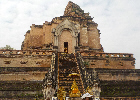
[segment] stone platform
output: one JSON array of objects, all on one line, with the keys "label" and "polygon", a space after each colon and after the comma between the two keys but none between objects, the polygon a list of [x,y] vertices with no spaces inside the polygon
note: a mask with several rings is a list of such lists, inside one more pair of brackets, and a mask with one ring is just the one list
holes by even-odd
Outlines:
[{"label": "stone platform", "polygon": [[82,98],[80,97],[72,97],[68,98],[68,100],[82,100]]}]

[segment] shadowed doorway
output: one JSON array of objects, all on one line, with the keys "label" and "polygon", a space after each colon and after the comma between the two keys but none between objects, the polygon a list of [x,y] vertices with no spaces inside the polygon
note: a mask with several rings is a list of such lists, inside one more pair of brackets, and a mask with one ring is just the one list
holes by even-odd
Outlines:
[{"label": "shadowed doorway", "polygon": [[64,42],[64,52],[68,53],[68,42]]},{"label": "shadowed doorway", "polygon": [[59,45],[58,47],[59,51],[60,52],[73,53],[73,47],[74,49],[72,42],[73,44],[72,39],[73,39],[70,31],[68,30],[63,30],[59,38],[59,43],[58,41]]}]

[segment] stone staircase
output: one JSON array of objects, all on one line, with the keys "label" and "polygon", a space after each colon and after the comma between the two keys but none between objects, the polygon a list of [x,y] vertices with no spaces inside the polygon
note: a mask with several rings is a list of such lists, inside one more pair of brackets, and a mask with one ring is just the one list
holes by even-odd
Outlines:
[{"label": "stone staircase", "polygon": [[59,53],[58,54],[58,71],[57,69],[58,73],[58,79],[57,77],[58,81],[57,79],[58,88],[62,86],[63,88],[64,86],[64,88],[67,93],[66,95],[69,96],[69,92],[72,85],[74,79],[69,76],[69,74],[74,73],[76,73],[80,75],[80,77],[79,77],[75,79],[78,86],[78,88],[80,91],[82,95],[85,91],[82,78],[81,75],[82,73],[81,74],[79,68],[75,54]]}]

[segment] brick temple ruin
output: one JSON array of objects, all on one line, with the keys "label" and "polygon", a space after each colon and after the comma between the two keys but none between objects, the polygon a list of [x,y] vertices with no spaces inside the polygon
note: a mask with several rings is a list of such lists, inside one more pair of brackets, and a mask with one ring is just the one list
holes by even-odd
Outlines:
[{"label": "brick temple ruin", "polygon": [[[0,72],[1,70],[0,79],[1,83],[0,88],[0,98],[22,98],[26,99],[33,98],[50,98],[57,95],[58,88],[63,87],[66,92],[66,96],[69,96],[69,92],[72,84],[73,83],[73,79],[69,77],[69,74],[74,73],[79,74],[79,77],[75,80],[82,95],[85,93],[88,87],[94,88],[97,82],[99,88],[101,89],[100,93],[93,93],[95,92],[100,92],[96,91],[89,93],[94,96],[98,94],[101,100],[114,100],[118,99],[122,100],[139,99],[140,93],[140,86],[139,88],[140,80],[140,70],[135,69],[135,58],[133,58],[133,54],[127,53],[107,53],[103,51],[103,47],[100,43],[100,31],[98,28],[97,30],[98,24],[94,22],[92,17],[88,13],[84,13],[84,11],[76,4],[70,1],[66,7],[63,16],[53,18],[51,22],[44,21],[43,25],[38,25],[32,24],[31,29],[26,32],[24,41],[22,43],[21,50],[0,50]],[[54,92],[52,93],[48,92],[51,88]]]}]

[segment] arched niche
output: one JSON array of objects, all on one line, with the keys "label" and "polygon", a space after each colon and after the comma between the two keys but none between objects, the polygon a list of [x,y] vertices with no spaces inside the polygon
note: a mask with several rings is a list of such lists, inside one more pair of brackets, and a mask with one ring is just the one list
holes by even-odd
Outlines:
[{"label": "arched niche", "polygon": [[[75,47],[78,46],[78,33],[77,29],[74,24],[67,19],[64,20],[64,21],[60,23],[57,27],[52,30],[52,33],[54,33],[54,46],[58,46],[58,52],[63,52],[62,50],[62,46],[63,44],[59,42],[63,42],[62,41],[62,38],[64,40],[67,40],[65,39],[66,37],[69,41],[69,38],[71,38],[71,43],[68,43],[72,46],[71,49],[73,50],[69,50],[71,51],[67,53],[75,53]],[[64,42],[68,42],[67,41],[63,41]],[[63,35],[68,35],[66,36]]]}]

